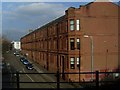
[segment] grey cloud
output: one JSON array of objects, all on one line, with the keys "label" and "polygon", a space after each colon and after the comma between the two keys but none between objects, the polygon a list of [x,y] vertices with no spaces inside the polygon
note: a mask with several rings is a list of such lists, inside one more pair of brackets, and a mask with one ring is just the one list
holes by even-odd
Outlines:
[{"label": "grey cloud", "polygon": [[[66,10],[66,6],[62,5],[62,4],[46,3],[31,3],[27,4],[21,5],[14,7],[15,8],[13,11],[13,9],[9,11],[3,11],[3,29],[4,29],[3,33],[9,35],[7,36],[14,40],[14,39],[18,38],[17,39],[26,34],[26,33],[29,29],[33,29],[34,31],[34,29],[43,25],[53,20],[54,19],[63,15],[65,10]],[[13,28],[17,28],[15,29],[13,31]]]},{"label": "grey cloud", "polygon": [[31,4],[18,6],[14,11],[5,11],[4,10],[3,15],[7,15],[5,18],[9,20],[17,20],[22,22],[31,23],[29,24],[37,22],[39,20],[44,23],[44,21],[51,19],[51,20],[55,18],[56,17],[62,16],[63,15],[66,8],[66,7],[61,4],[44,3],[43,3],[33,3]]},{"label": "grey cloud", "polygon": [[18,6],[20,7],[16,8],[16,12],[17,11],[24,14],[29,15],[40,15],[41,14],[42,15],[47,14],[52,15],[57,13],[57,15],[59,11],[59,14],[63,14],[64,13],[64,9],[66,9],[66,7],[61,4],[57,4],[47,3],[31,3],[33,4]]},{"label": "grey cloud", "polygon": [[2,35],[6,35],[4,36],[10,40],[18,40],[27,32],[23,31],[17,29],[13,30],[14,29],[10,30],[5,30],[8,32],[4,32],[3,30]]}]

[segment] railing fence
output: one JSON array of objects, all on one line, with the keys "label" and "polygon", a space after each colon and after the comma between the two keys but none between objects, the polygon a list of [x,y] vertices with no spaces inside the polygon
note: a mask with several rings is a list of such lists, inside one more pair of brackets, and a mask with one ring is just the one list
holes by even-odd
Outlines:
[{"label": "railing fence", "polygon": [[[22,73],[18,72],[14,73],[7,73],[10,74],[16,74],[16,81],[14,82],[15,81],[11,82],[4,82],[4,81],[1,83],[16,83],[17,89],[21,88],[20,87],[20,83],[56,83],[57,85],[57,90],[61,89],[60,88],[60,83],[83,83],[83,82],[60,82],[60,75],[64,73],[59,73],[59,71],[56,72],[58,73]],[[20,74],[52,74],[56,75],[56,82],[21,82],[20,79]],[[85,74],[95,74],[95,81],[91,81],[95,83],[95,88],[99,88],[100,82],[103,82],[101,81],[100,80],[100,74],[112,74],[113,75],[115,73],[115,74],[119,74],[120,76],[120,72],[103,72],[95,71],[97,72],[81,72],[77,73],[75,72],[67,73],[67,72],[63,74],[80,74],[78,75]],[[102,81],[105,82],[113,82],[111,81]],[[3,75],[5,74],[4,72]],[[85,83],[87,82],[84,82],[84,84]]]}]

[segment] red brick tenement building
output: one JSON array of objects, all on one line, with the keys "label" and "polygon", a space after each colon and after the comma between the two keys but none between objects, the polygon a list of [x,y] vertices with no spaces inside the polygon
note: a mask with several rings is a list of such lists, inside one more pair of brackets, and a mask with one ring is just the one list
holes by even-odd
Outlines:
[{"label": "red brick tenement building", "polygon": [[[78,8],[71,7],[67,10],[65,11],[65,15],[37,29],[21,38],[22,53],[24,54],[28,53],[28,58],[38,63],[42,66],[48,70],[52,72],[56,72],[58,67],[61,73],[68,72],[87,72],[92,70],[95,71],[97,70],[102,71],[111,71],[117,69],[120,64],[120,61],[118,57],[118,52],[119,54],[118,47],[118,35],[120,35],[118,32],[118,19],[120,19],[118,16],[118,10],[119,6],[110,2],[93,2],[83,6],[81,6]],[[79,75],[75,74],[70,75],[70,74],[65,75],[64,74],[60,75],[67,80],[79,81]],[[91,76],[89,75],[81,75],[80,78],[81,80],[86,79],[86,80],[91,78]]]}]

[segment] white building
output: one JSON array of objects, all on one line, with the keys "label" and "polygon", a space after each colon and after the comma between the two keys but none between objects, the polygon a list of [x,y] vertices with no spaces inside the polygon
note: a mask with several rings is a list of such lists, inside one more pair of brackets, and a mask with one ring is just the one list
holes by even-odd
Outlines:
[{"label": "white building", "polygon": [[21,45],[20,41],[14,41],[12,42],[13,44],[13,48],[17,50],[21,50]]}]

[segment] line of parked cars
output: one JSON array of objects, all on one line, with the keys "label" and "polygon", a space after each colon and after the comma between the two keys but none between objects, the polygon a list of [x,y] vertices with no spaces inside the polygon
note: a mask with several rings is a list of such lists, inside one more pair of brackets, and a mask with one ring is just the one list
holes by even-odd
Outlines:
[{"label": "line of parked cars", "polygon": [[23,56],[21,56],[19,52],[15,51],[17,52],[14,52],[15,57],[16,56],[19,56],[20,57],[20,61],[25,65],[28,70],[33,70],[34,69],[32,64]]},{"label": "line of parked cars", "polygon": [[28,70],[33,70],[34,69],[32,64],[24,57],[20,57],[20,61],[25,65]]}]

